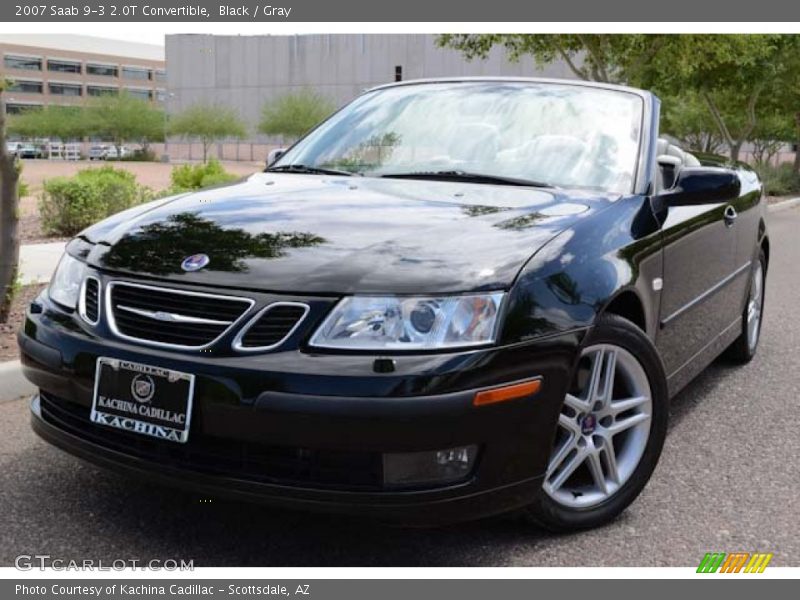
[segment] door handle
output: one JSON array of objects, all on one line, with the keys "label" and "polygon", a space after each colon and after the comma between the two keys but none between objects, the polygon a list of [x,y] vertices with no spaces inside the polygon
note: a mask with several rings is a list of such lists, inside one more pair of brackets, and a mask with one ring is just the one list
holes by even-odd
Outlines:
[{"label": "door handle", "polygon": [[737,212],[732,205],[728,205],[725,209],[723,214],[724,216],[724,222],[727,227],[731,227],[735,221],[738,216]]}]

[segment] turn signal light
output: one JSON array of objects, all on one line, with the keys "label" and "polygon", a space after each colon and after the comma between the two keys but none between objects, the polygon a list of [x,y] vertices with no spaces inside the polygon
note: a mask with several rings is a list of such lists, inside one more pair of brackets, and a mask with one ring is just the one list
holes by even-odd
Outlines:
[{"label": "turn signal light", "polygon": [[502,402],[530,396],[539,392],[542,382],[541,378],[530,381],[481,391],[476,393],[473,404],[477,406]]}]

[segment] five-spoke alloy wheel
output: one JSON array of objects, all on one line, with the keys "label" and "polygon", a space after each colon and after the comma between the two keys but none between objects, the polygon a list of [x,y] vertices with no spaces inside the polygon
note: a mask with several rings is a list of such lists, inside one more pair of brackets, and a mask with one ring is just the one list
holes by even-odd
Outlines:
[{"label": "five-spoke alloy wheel", "polygon": [[560,504],[571,507],[584,507],[600,504],[618,491],[632,475],[644,452],[649,437],[652,408],[651,389],[644,368],[628,350],[611,344],[596,344],[588,347],[583,351],[577,374],[577,388],[567,394],[559,419],[559,429],[543,486],[547,494]]},{"label": "five-spoke alloy wheel", "polygon": [[652,343],[641,329],[624,318],[611,314],[602,316],[586,339],[558,417],[553,446],[539,497],[528,512],[535,521],[548,529],[563,531],[595,527],[613,519],[637,497],[651,476],[661,451],[666,433],[668,394],[662,363]]}]

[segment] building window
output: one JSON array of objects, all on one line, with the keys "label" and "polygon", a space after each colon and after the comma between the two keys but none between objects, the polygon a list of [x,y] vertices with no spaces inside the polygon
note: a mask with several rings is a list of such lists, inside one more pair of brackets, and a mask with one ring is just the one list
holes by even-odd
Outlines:
[{"label": "building window", "polygon": [[399,66],[395,66],[395,82],[401,82],[403,79],[403,70],[402,66],[398,65]]},{"label": "building window", "polygon": [[13,56],[6,55],[4,58],[4,64],[5,68],[10,69],[41,71],[42,69],[42,59],[40,58]]},{"label": "building window", "polygon": [[43,85],[41,81],[12,80],[7,90],[10,92],[30,93],[41,94],[43,91]]},{"label": "building window", "polygon": [[25,112],[29,110],[37,109],[41,109],[43,105],[35,104],[29,104],[7,103],[6,106],[6,114],[19,114]]},{"label": "building window", "polygon": [[130,67],[122,66],[122,78],[141,80],[147,80],[151,79],[151,72],[149,69],[141,67]]},{"label": "building window", "polygon": [[86,90],[88,96],[93,96],[97,97],[102,96],[114,95],[118,94],[118,89],[113,87],[95,86],[87,85]]},{"label": "building window", "polygon": [[126,88],[126,92],[131,96],[138,99],[145,100],[151,100],[151,94],[150,90],[142,89],[130,88]]},{"label": "building window", "polygon": [[163,82],[167,81],[167,74],[165,70],[161,69],[154,71],[154,77],[155,81]]},{"label": "building window", "polygon": [[82,89],[81,85],[72,84],[52,83],[52,82],[48,84],[50,94],[54,95],[73,96],[82,96]]},{"label": "building window", "polygon": [[155,91],[155,97],[156,101],[164,103],[166,99],[166,91],[162,89],[158,89],[156,90]]},{"label": "building window", "polygon": [[113,65],[109,65],[95,64],[87,63],[86,67],[86,71],[87,75],[103,76],[112,77],[117,77],[119,72],[118,67]]},{"label": "building window", "polygon": [[48,59],[47,63],[48,71],[55,72],[68,73],[81,74],[82,70],[80,62]]}]

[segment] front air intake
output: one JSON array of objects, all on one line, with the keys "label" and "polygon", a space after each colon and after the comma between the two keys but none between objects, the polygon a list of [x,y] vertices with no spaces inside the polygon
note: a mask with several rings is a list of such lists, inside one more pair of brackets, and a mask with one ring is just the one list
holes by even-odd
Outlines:
[{"label": "front air intake", "polygon": [[234,342],[234,348],[243,351],[260,351],[273,349],[279,346],[292,335],[309,311],[309,306],[303,303],[287,302],[278,302],[270,305],[265,308],[244,327]]}]

